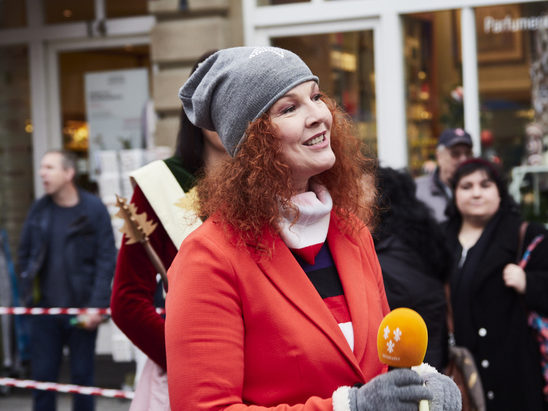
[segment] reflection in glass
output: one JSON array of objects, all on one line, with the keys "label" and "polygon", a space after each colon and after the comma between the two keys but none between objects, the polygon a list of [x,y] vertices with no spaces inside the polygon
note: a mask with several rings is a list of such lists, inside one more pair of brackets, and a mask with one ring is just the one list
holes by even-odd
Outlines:
[{"label": "reflection in glass", "polygon": [[506,172],[525,176],[519,187],[522,210],[527,219],[548,223],[548,81],[546,66],[548,59],[548,6],[546,2],[511,4],[493,7],[480,7],[475,9],[477,34],[479,82],[481,109],[481,136],[482,152],[484,156],[501,163]]},{"label": "reflection in glass", "polygon": [[451,10],[429,13],[412,14],[404,16],[404,54],[408,155],[408,166],[411,173],[416,176],[435,169],[435,151],[439,136],[446,127],[463,127],[463,105],[461,63],[460,52],[457,48],[456,18]]},{"label": "reflection in glass", "polygon": [[25,1],[19,0],[0,0],[0,29],[4,29],[22,27],[26,26],[26,5]]},{"label": "reflection in glass", "polygon": [[94,0],[80,0],[76,1],[70,0],[43,0],[44,20],[45,24],[51,24],[69,22],[93,20],[95,16],[94,7]]},{"label": "reflection in glass", "polygon": [[504,21],[512,22],[525,18],[521,21],[533,21],[547,12],[545,2],[527,5],[514,4],[497,7],[482,7],[476,9],[476,18],[478,50],[480,100],[482,112],[482,151],[491,157],[501,161],[506,170],[523,163],[542,164],[542,145],[538,150],[527,153],[526,148],[527,133],[526,128],[529,123],[536,122],[544,135],[548,130],[548,126],[543,99],[534,99],[542,95],[548,84],[544,79],[546,71],[540,62],[548,57],[548,51],[544,49],[546,45],[547,28],[531,30],[527,29],[511,30],[506,29]]},{"label": "reflection in glass", "polygon": [[321,89],[336,99],[339,105],[351,116],[355,123],[359,137],[364,141],[367,154],[377,155],[376,110],[374,59],[373,31],[334,33],[294,37],[276,38],[272,40],[272,45],[288,49],[299,55],[319,77]]},{"label": "reflection in glass", "polygon": [[85,103],[85,74],[94,72],[129,69],[133,68],[150,67],[149,46],[129,46],[122,48],[110,48],[95,50],[68,52],[60,53],[59,58],[61,110],[63,141],[64,148],[75,152],[80,160],[80,164],[83,168],[80,172],[78,184],[91,191],[97,191],[96,183],[89,181],[88,156],[88,128]]}]

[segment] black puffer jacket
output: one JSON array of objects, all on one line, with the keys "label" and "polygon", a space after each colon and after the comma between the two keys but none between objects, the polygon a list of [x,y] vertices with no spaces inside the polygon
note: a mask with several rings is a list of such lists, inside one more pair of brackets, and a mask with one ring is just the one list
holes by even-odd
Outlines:
[{"label": "black puffer jacket", "polygon": [[[539,348],[532,330],[527,324],[528,310],[537,310],[541,315],[548,316],[548,232],[539,224],[530,224],[525,237],[525,247],[538,234],[545,234],[547,238],[540,242],[532,253],[525,271],[527,279],[526,293],[522,296],[504,284],[502,273],[505,266],[516,261],[519,232],[521,221],[520,215],[500,209],[493,219],[492,226],[482,236],[489,234],[484,247],[478,254],[469,285],[464,288],[459,281],[461,270],[455,268],[451,278],[451,289],[455,322],[455,335],[457,344],[466,346],[473,354],[479,370],[489,411],[546,410],[548,405],[542,401],[542,381]],[[450,219],[446,226],[448,245],[454,252],[457,261],[463,251],[458,239],[460,221]],[[462,305],[463,301],[467,302],[468,308]],[[473,252],[472,248],[468,254],[469,259]]]},{"label": "black puffer jacket", "polygon": [[375,247],[382,270],[387,297],[390,308],[407,307],[416,311],[423,317],[428,329],[428,345],[424,362],[434,366],[438,371],[442,371],[447,361],[447,344],[446,303],[442,275],[436,277],[429,274],[431,267],[409,246],[404,243],[396,235],[390,235],[382,240],[377,242]]}]

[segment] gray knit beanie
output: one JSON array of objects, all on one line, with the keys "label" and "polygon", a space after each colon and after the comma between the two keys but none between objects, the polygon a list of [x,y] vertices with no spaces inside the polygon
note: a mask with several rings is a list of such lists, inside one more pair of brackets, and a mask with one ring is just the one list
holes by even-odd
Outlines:
[{"label": "gray knit beanie", "polygon": [[191,76],[179,90],[179,96],[189,120],[196,126],[218,132],[224,146],[230,155],[234,156],[243,140],[249,123],[260,117],[266,111],[280,98],[294,87],[304,82],[312,80],[318,82],[318,78],[314,76],[308,67],[296,54],[284,49],[272,47],[235,47],[218,51],[202,62]]}]

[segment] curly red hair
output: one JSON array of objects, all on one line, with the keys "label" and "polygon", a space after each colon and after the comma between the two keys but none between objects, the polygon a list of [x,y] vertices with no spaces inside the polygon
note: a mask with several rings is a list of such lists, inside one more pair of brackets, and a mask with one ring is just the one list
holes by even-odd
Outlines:
[{"label": "curly red hair", "polygon": [[[297,193],[292,183],[290,167],[283,162],[281,140],[277,138],[276,131],[267,113],[249,125],[246,132],[246,139],[235,156],[211,170],[198,184],[199,210],[201,216],[213,216],[220,219],[233,234],[239,245],[253,245],[259,252],[269,254],[271,245],[267,239],[278,233],[278,222],[285,210],[290,209],[297,211],[290,201],[291,197]],[[327,188],[333,200],[334,208],[344,223],[344,230],[352,231],[357,225],[351,222],[358,216],[366,225],[373,222],[375,194],[374,179],[363,177],[374,174],[376,161],[367,158],[362,154],[360,141],[354,136],[352,122],[333,100],[327,97],[321,97],[333,115],[333,122],[331,132],[331,146],[336,158],[334,167],[312,178]]]}]

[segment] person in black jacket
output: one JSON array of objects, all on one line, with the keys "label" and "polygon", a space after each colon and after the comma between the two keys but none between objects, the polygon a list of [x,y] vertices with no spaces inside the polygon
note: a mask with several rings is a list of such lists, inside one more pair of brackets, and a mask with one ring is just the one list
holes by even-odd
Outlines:
[{"label": "person in black jacket", "polygon": [[408,172],[379,167],[377,177],[378,201],[378,224],[374,233],[375,247],[382,270],[387,297],[390,308],[407,307],[415,310],[423,317],[428,329],[428,346],[424,362],[433,366],[441,372],[447,363],[447,346],[446,301],[444,291],[444,282],[449,269],[449,252],[444,245],[443,234],[438,224],[433,217],[428,207],[415,197],[415,183]]},{"label": "person in black jacket", "polygon": [[518,251],[520,228],[522,221],[516,205],[509,195],[504,178],[494,164],[482,159],[471,159],[460,165],[453,178],[454,199],[448,211],[449,219],[445,227],[448,245],[454,253],[455,266],[450,278],[456,344],[467,347],[472,353],[478,368],[486,397],[487,411],[523,410],[534,411],[548,409],[548,404],[542,399],[542,379],[539,348],[532,330],[527,323],[528,311],[533,310],[544,316],[548,315],[548,241],[542,240],[531,254],[528,265],[523,269],[516,264],[517,258],[537,234],[548,234],[542,225],[529,223],[522,249]]}]

